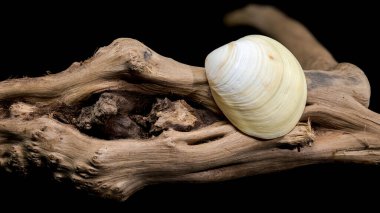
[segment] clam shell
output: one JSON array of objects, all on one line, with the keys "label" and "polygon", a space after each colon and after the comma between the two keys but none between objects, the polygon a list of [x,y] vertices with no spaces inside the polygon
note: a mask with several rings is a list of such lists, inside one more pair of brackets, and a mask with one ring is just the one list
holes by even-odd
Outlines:
[{"label": "clam shell", "polygon": [[260,138],[267,139],[277,138],[286,134],[292,130],[298,122],[304,110],[306,104],[307,90],[307,86],[304,73],[298,61],[288,49],[278,42],[268,37],[259,35],[250,35],[222,46],[210,53],[207,57],[205,63],[206,73],[213,97],[216,103],[224,114],[234,126],[246,134]]}]

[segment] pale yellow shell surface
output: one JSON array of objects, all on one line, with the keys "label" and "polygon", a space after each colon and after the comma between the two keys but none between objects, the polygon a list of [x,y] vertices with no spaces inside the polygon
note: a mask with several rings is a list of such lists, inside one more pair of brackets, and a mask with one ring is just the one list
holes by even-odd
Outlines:
[{"label": "pale yellow shell surface", "polygon": [[220,47],[209,54],[206,59],[205,65],[206,73],[214,100],[231,123],[243,132],[249,135],[265,139],[271,139],[285,135],[293,129],[299,120],[305,108],[307,93],[307,86],[304,73],[299,63],[289,50],[278,42],[268,37],[259,35],[250,35]]}]

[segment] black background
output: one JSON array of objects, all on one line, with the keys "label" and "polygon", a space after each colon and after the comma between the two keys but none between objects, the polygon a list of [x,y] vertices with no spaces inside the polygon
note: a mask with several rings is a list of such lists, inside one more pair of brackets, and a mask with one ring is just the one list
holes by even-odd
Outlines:
[{"label": "black background", "polygon": [[[129,37],[137,39],[159,53],[184,63],[203,67],[204,57],[216,47],[245,35],[260,32],[248,27],[240,27],[228,28],[223,25],[222,17],[227,12],[245,5],[250,1],[223,1],[203,2],[187,1],[150,3],[152,2],[92,3],[85,5],[54,2],[41,5],[17,2],[13,5],[0,7],[0,45],[1,49],[0,68],[1,81],[10,77],[39,76],[48,72],[55,73],[63,70],[75,61],[81,61],[91,57],[97,48],[107,45],[118,37]],[[301,209],[301,205],[305,204],[312,209],[319,208],[327,210],[329,205],[345,208],[356,206],[370,207],[376,205],[376,195],[370,193],[380,191],[380,168],[373,166],[358,166],[347,164],[345,165],[325,165],[311,166],[278,173],[245,178],[221,183],[205,184],[164,184],[148,187],[138,192],[125,202],[120,203],[89,196],[85,193],[76,191],[68,184],[57,184],[39,171],[27,177],[21,177],[0,171],[0,204],[4,207],[20,208],[25,205],[34,210],[47,210],[47,202],[60,208],[76,210],[77,206],[93,210],[106,209],[111,212],[141,210],[153,207],[156,211],[177,209],[177,204],[186,209],[192,208],[202,210],[205,206],[213,208],[229,207],[253,210],[261,206],[268,210],[278,207],[288,210]],[[285,2],[265,1],[254,2],[274,5],[289,15],[306,25],[340,62],[350,62],[362,68],[369,80],[372,88],[371,109],[380,113],[377,71],[379,41],[379,33],[374,31],[378,26],[379,15],[373,2],[359,1],[334,5],[328,1],[291,1]],[[14,200],[23,205],[13,205]],[[272,205],[265,205],[268,200]]]}]

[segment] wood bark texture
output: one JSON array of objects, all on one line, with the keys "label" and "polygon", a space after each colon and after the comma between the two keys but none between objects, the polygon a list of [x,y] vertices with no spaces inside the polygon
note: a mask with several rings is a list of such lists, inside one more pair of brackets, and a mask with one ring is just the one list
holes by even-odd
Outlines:
[{"label": "wood bark texture", "polygon": [[227,122],[213,100],[203,68],[186,65],[160,55],[137,40],[126,38],[117,39],[108,46],[99,49],[93,57],[83,62],[77,62],[61,73],[34,78],[12,79],[0,82],[0,169],[27,174],[36,167],[47,167],[57,181],[69,180],[78,188],[99,196],[119,200],[125,200],[136,191],[150,184],[166,182],[207,182],[227,180],[252,175],[280,171],[306,165],[333,162],[346,162],[377,165],[380,161],[380,116],[368,109],[370,97],[370,85],[364,73],[357,66],[347,63],[337,63],[330,53],[319,43],[303,25],[270,6],[250,5],[226,15],[225,22],[229,25],[247,25],[255,27],[281,42],[293,52],[305,70],[308,86],[307,105],[300,123],[286,136],[271,140],[261,140],[244,135]]}]

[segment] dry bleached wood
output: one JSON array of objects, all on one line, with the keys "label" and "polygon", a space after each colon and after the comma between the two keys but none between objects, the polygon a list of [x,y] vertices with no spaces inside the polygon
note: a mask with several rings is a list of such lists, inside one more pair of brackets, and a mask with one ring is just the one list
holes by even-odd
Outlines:
[{"label": "dry bleached wood", "polygon": [[[173,181],[205,182],[226,180],[245,176],[284,170],[305,165],[330,162],[346,162],[372,164],[380,163],[380,115],[368,110],[370,91],[368,80],[362,71],[354,65],[346,63],[337,63],[326,49],[319,44],[315,39],[303,26],[272,7],[256,5],[250,5],[245,8],[235,11],[226,16],[226,22],[231,25],[244,24],[256,27],[280,41],[294,53],[305,69],[308,85],[308,96],[307,105],[301,123],[289,134],[281,138],[265,141],[246,136],[224,121],[219,121],[207,126],[202,126],[189,132],[181,132],[170,128],[157,136],[146,139],[135,139],[105,140],[88,136],[75,128],[74,122],[57,120],[55,114],[61,112],[63,108],[76,109],[90,96],[98,93],[122,91],[129,94],[142,94],[151,97],[160,96],[177,97],[200,104],[209,110],[207,114],[220,113],[211,96],[203,68],[185,65],[168,58],[161,56],[138,41],[131,39],[118,39],[108,46],[102,48],[90,59],[82,63],[75,63],[64,72],[37,78],[14,79],[0,82],[0,167],[12,172],[17,171],[26,173],[34,167],[48,167],[56,180],[70,179],[79,188],[101,196],[120,200],[124,200],[140,188],[150,184]],[[113,116],[113,108],[107,108]]]}]

